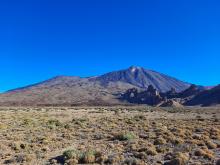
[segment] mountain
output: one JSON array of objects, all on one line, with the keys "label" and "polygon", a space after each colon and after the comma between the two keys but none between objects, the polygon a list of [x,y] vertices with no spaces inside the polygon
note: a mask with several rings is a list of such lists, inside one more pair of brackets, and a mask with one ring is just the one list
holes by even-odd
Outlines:
[{"label": "mountain", "polygon": [[181,91],[186,89],[189,85],[189,84],[166,75],[159,73],[155,71],[145,69],[140,67],[132,66],[128,68],[129,69],[108,73],[103,75],[95,78],[95,80],[101,82],[101,84],[105,85],[109,83],[110,82],[123,82],[128,83],[140,88],[145,88],[146,90],[150,84],[160,92],[164,92],[169,90],[174,87],[177,91]]},{"label": "mountain", "polygon": [[125,100],[130,103],[137,104],[145,104],[153,106],[162,106],[162,107],[166,106],[177,107],[181,107],[181,105],[186,103],[187,102],[200,94],[204,91],[207,91],[208,89],[204,87],[199,86],[192,84],[186,89],[182,91],[178,92],[173,88],[170,89],[172,90],[162,93],[164,92],[160,92],[151,85],[148,86],[147,90],[139,90],[135,88],[129,89],[128,89],[125,93],[121,94],[120,100]]},{"label": "mountain", "polygon": [[193,84],[191,85],[190,86],[190,87],[182,91],[178,92],[174,89],[176,88],[173,88],[169,91],[165,93],[161,93],[162,96],[167,98],[170,99],[175,98],[179,98],[183,99],[188,100],[194,97],[201,92],[205,90],[209,90],[206,87],[198,86],[194,84]]},{"label": "mountain", "polygon": [[205,90],[196,95],[196,96],[184,104],[187,105],[191,106],[198,105],[207,106],[216,105],[220,104],[220,85],[217,86],[208,90]]},{"label": "mountain", "polygon": [[183,98],[192,97],[199,94],[201,92],[205,90],[206,89],[199,86],[192,84],[190,87],[183,91],[179,93],[179,98]]},{"label": "mountain", "polygon": [[191,85],[188,83],[186,83],[171,77],[157,72],[139,67],[132,66],[127,69],[113,72],[105,74],[100,76],[84,78],[77,77],[71,76],[58,76],[40,83],[31,85],[29,86],[12,90],[9,91],[0,95],[0,105],[14,105],[18,106],[27,105],[33,106],[31,105],[106,105],[123,104],[118,97],[120,94],[131,88],[136,88],[142,90],[147,89],[148,86],[151,85],[159,91],[164,93],[174,87],[178,91],[183,91]]},{"label": "mountain", "polygon": [[135,88],[129,89],[124,93],[122,94],[120,98],[121,100],[125,100],[130,103],[139,104],[145,104],[153,106],[155,106],[164,101],[164,98],[162,98],[157,90],[151,85],[149,85],[147,89],[148,90],[142,91],[137,91],[139,90]]}]

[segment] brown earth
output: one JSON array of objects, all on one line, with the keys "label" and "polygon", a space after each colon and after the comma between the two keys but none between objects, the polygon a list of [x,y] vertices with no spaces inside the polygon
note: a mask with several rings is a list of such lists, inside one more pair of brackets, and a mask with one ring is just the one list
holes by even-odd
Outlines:
[{"label": "brown earth", "polygon": [[59,108],[52,107],[42,108],[27,107],[23,108],[3,107],[0,110],[0,164],[23,164],[27,165],[60,164],[109,164],[156,165],[163,164],[170,165],[175,164],[179,165],[186,164],[192,165],[199,164],[214,164],[220,157],[220,109],[216,108],[174,108],[130,107],[75,107],[69,108],[65,107]]}]

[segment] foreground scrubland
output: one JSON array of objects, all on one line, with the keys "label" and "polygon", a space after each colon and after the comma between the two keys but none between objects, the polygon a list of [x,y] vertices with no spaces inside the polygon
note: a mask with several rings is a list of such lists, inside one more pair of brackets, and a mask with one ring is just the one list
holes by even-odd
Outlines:
[{"label": "foreground scrubland", "polygon": [[0,164],[28,164],[32,165],[57,164],[66,164],[70,165],[79,164],[88,164],[143,165],[158,165],[162,164],[169,165],[182,165],[186,164],[195,165],[205,164],[210,165],[217,164],[217,160],[220,159],[220,109],[216,108],[163,108],[141,107],[85,107],[59,108],[55,107],[39,108],[30,107],[18,108],[2,107],[0,110]]}]

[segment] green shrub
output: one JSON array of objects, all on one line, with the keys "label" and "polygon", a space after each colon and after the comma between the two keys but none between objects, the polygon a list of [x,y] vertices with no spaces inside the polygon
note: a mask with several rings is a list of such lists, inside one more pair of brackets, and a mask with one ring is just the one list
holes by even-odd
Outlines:
[{"label": "green shrub", "polygon": [[134,134],[130,132],[125,132],[127,133],[122,133],[115,136],[115,139],[122,141],[132,140],[136,138],[136,134],[135,136]]},{"label": "green shrub", "polygon": [[65,160],[73,159],[77,159],[77,160],[82,158],[83,155],[84,154],[79,151],[72,149],[71,150],[67,150],[63,152],[63,156]]}]

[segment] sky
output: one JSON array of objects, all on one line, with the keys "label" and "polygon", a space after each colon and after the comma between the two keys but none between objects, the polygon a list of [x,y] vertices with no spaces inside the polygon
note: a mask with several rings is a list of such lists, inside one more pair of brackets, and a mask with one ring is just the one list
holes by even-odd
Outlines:
[{"label": "sky", "polygon": [[220,1],[216,0],[107,0],[17,0],[9,0],[5,1],[0,1],[0,92],[1,92],[35,83],[59,75],[79,76],[84,77],[98,75],[115,70],[125,69],[132,65],[139,66],[157,71],[171,76],[187,82],[208,86],[220,84]]}]

